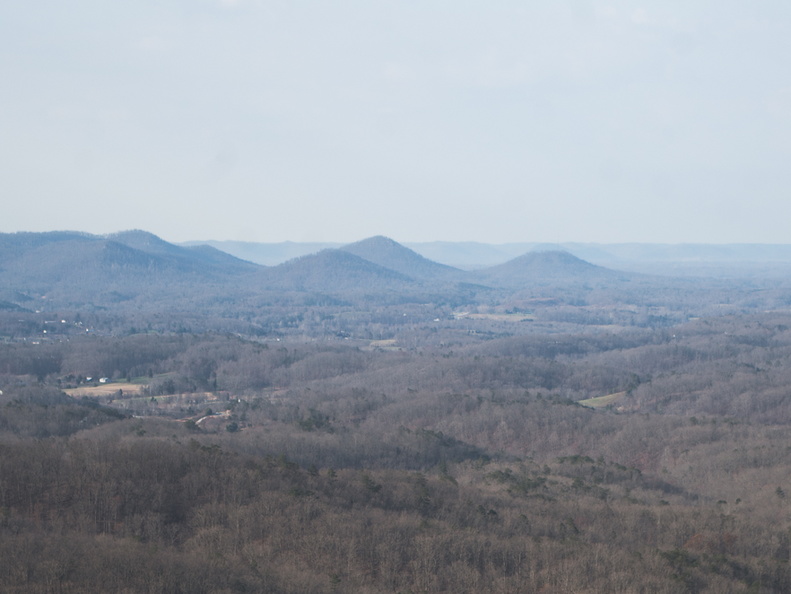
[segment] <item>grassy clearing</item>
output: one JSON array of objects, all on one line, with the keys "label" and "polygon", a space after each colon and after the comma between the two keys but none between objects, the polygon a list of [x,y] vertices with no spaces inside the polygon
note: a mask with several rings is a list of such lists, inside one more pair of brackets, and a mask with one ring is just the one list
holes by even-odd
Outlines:
[{"label": "grassy clearing", "polygon": [[619,401],[626,395],[626,391],[615,393],[579,401],[578,403],[584,406],[596,409],[600,408],[604,408]]},{"label": "grassy clearing", "polygon": [[381,340],[374,340],[370,342],[369,347],[378,347],[382,348],[387,347],[394,347],[396,344],[396,339],[385,339]]},{"label": "grassy clearing", "polygon": [[138,394],[147,386],[143,384],[120,382],[108,383],[93,386],[81,387],[63,390],[71,396],[80,397],[84,396],[91,397],[115,395],[120,389],[125,394]]}]

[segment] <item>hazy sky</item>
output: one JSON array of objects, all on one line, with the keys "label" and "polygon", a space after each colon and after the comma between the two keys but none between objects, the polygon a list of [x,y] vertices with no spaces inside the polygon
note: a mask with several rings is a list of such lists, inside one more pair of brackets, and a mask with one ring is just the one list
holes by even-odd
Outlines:
[{"label": "hazy sky", "polygon": [[99,233],[135,228],[149,230],[171,241],[203,239],[352,241],[381,233],[400,241],[467,240],[490,242],[531,241],[757,242],[791,243],[791,4],[787,1],[577,1],[135,0],[129,3],[100,0],[8,0],[0,4],[0,231],[73,229]]}]

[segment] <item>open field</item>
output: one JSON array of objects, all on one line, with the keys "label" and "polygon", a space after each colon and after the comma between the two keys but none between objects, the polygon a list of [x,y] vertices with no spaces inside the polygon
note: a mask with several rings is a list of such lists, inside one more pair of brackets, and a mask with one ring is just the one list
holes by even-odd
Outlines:
[{"label": "open field", "polygon": [[485,320],[501,322],[522,322],[534,320],[534,316],[530,314],[520,313],[474,313],[463,312],[454,314],[455,319]]},{"label": "open field", "polygon": [[597,397],[581,400],[577,403],[587,407],[597,409],[604,408],[621,400],[626,395],[626,391],[619,392]]},{"label": "open field", "polygon": [[96,386],[87,386],[64,390],[64,392],[73,397],[80,397],[84,396],[89,397],[109,396],[115,394],[120,390],[125,394],[140,394],[148,385],[142,384],[123,382],[101,384]]}]

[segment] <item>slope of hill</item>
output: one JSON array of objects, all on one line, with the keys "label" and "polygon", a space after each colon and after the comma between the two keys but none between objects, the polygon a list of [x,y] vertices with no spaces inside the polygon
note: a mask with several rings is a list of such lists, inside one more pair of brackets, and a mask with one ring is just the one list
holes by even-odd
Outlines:
[{"label": "slope of hill", "polygon": [[185,269],[209,271],[213,273],[251,272],[259,268],[250,262],[245,261],[208,245],[198,245],[183,247],[165,241],[155,235],[145,231],[133,230],[111,235],[107,238],[147,254],[159,256],[168,261]]},{"label": "slope of hill", "polygon": [[434,262],[389,238],[381,236],[377,236],[344,246],[340,249],[383,267],[390,269],[413,278],[439,280],[460,279],[464,276],[463,272],[455,268]]},{"label": "slope of hill", "polygon": [[184,292],[184,287],[195,287],[197,283],[216,282],[248,275],[260,269],[257,265],[242,261],[209,247],[186,248],[173,245],[145,232],[136,231],[107,236],[99,236],[72,232],[0,234],[0,282],[7,291],[15,291],[20,295],[46,295],[50,304],[87,303],[98,304],[116,301],[120,293],[127,299],[147,294],[149,299],[154,296],[177,295]]},{"label": "slope of hill", "polygon": [[149,232],[141,230],[130,230],[107,235],[106,239],[121,243],[131,248],[150,254],[178,256],[184,253],[184,248],[170,243]]}]

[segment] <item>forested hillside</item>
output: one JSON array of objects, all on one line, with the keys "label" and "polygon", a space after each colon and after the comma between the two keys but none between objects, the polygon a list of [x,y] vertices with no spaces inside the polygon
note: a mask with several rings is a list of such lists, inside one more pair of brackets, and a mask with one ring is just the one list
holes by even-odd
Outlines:
[{"label": "forested hillside", "polygon": [[[66,235],[3,243],[5,278],[42,285],[6,284],[0,326],[0,590],[10,592],[598,592],[791,592],[791,433],[791,293],[778,281],[703,282],[617,273],[554,252],[528,256],[462,282],[384,238],[291,261],[270,271],[198,249],[177,248],[144,233],[114,239]],[[98,287],[67,273],[69,246],[77,246],[75,265],[107,251],[129,255],[128,266],[107,268],[129,293],[115,301],[78,301],[69,287]],[[60,260],[25,276],[19,263],[57,239]]]}]

